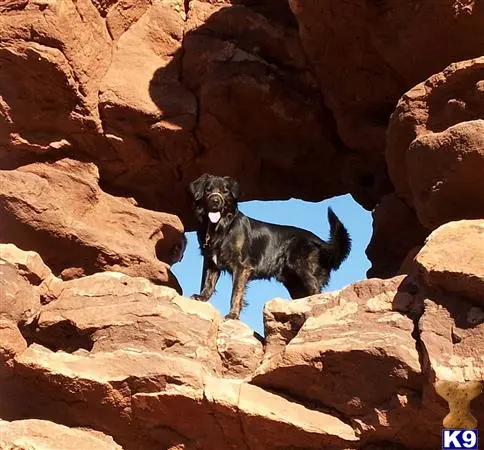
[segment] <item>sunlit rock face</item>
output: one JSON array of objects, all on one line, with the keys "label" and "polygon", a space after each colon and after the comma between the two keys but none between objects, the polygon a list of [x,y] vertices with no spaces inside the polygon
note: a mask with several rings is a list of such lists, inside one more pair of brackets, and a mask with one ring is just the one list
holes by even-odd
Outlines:
[{"label": "sunlit rock face", "polygon": [[[0,246],[2,291],[7,300],[0,311],[0,386],[2,390],[1,416],[12,424],[1,423],[15,439],[16,421],[28,415],[48,422],[36,422],[33,434],[70,433],[65,427],[86,427],[111,437],[123,448],[283,448],[287,447],[352,449],[389,447],[430,449],[439,444],[441,422],[446,413],[446,404],[436,393],[434,386],[439,381],[480,381],[484,375],[484,361],[478,349],[484,343],[484,311],[479,296],[483,279],[480,265],[466,264],[460,271],[452,261],[436,264],[446,253],[441,244],[447,239],[458,240],[465,228],[477,238],[484,227],[482,220],[450,223],[434,232],[414,260],[412,273],[385,280],[371,279],[353,284],[343,290],[292,301],[273,299],[264,308],[265,339],[239,321],[224,320],[212,305],[181,297],[174,289],[154,284],[146,279],[109,271],[67,281],[55,277],[35,252],[25,252],[11,245]],[[477,420],[484,420],[482,396],[474,402]],[[458,243],[464,255],[468,241],[463,236]]]}]

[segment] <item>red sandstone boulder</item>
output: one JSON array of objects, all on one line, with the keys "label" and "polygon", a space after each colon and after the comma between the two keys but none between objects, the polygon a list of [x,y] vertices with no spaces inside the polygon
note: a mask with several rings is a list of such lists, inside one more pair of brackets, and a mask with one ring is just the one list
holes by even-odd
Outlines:
[{"label": "red sandstone boulder", "polygon": [[38,254],[31,252],[24,252],[11,245],[0,245],[0,382],[15,355],[19,354],[27,348],[27,342],[20,330],[30,327],[35,321],[40,311],[41,305],[41,297],[38,285],[42,282],[42,278],[47,278],[51,273]]},{"label": "red sandstone boulder", "polygon": [[251,375],[256,370],[260,363],[264,353],[264,349],[263,345],[264,339],[242,322],[238,320],[224,320],[219,324],[217,338],[217,349],[222,359],[223,368],[222,371],[224,376],[237,378]]},{"label": "red sandstone boulder", "polygon": [[389,172],[397,192],[409,205],[413,205],[421,223],[429,229],[434,229],[445,222],[467,218],[481,218],[484,214],[484,190],[481,174],[484,169],[484,124],[483,120],[484,116],[484,57],[453,64],[407,92],[400,100],[390,122],[386,152]]},{"label": "red sandstone boulder", "polygon": [[[411,279],[401,276],[385,281],[373,279],[358,283],[340,291],[288,303],[274,300],[265,305],[265,327],[277,336],[268,335],[268,348],[262,363],[255,373],[252,382],[257,385],[308,404],[319,404],[352,422],[361,432],[363,441],[387,439],[407,445],[425,447],[440,440],[439,430],[430,431],[429,422],[412,422],[420,406],[418,393],[422,385],[422,377],[418,353],[415,346],[413,318],[418,317],[421,304],[418,288]],[[410,422],[420,431],[411,436],[405,430]],[[276,326],[273,321],[282,322],[283,328]],[[425,437],[418,435],[425,431]]]},{"label": "red sandstone boulder", "polygon": [[11,320],[17,324],[23,323],[26,324],[32,321],[41,309],[39,290],[36,287],[31,285],[27,279],[23,277],[17,268],[2,258],[0,253],[0,290],[1,294],[0,303],[0,317]]},{"label": "red sandstone boulder", "polygon": [[[447,414],[447,405],[436,395],[434,386],[442,382],[484,382],[484,304],[482,300],[484,293],[484,275],[483,270],[484,252],[484,226],[482,220],[453,222],[444,225],[433,232],[427,240],[426,244],[416,256],[413,264],[417,271],[426,296],[423,315],[419,319],[418,327],[421,345],[422,365],[426,378],[432,382],[433,386],[426,385],[423,398],[424,403],[434,405],[440,409],[440,415]],[[472,402],[472,410],[479,423],[484,423],[484,396],[481,395]]]},{"label": "red sandstone boulder", "polygon": [[14,321],[2,318],[0,320],[0,384],[2,381],[2,377],[4,376],[7,369],[9,367],[14,356],[23,352],[27,347],[27,343],[20,331],[17,325]]},{"label": "red sandstone boulder", "polygon": [[122,450],[122,447],[115,443],[111,437],[107,436],[100,432],[86,429],[75,429],[43,420],[28,419],[24,420],[18,420],[11,422],[0,420],[0,448],[7,450],[13,449],[54,450],[105,450]]},{"label": "red sandstone boulder", "polygon": [[46,156],[56,157],[68,150],[78,151],[88,146],[92,152],[97,151],[97,138],[103,130],[98,110],[98,86],[110,63],[111,41],[104,22],[92,2],[85,0],[77,1],[61,0],[56,2],[3,2],[3,10],[0,16],[0,59],[2,67],[0,75],[0,149],[1,168],[12,168],[25,161],[34,161]]},{"label": "red sandstone boulder", "polygon": [[221,362],[216,342],[219,324],[221,320],[220,314],[209,304],[186,299],[178,295],[175,290],[154,284],[143,278],[134,278],[118,273],[106,272],[62,283],[58,290],[58,297],[42,308],[37,320],[34,340],[51,349],[72,352],[82,348],[94,353],[128,349],[141,352],[157,352],[180,356],[209,363],[211,369],[220,370]]},{"label": "red sandstone boulder", "polygon": [[425,245],[415,258],[415,262],[424,284],[435,291],[443,291],[449,294],[457,295],[484,309],[484,220],[463,220],[446,224],[434,231],[428,238]]},{"label": "red sandstone boulder", "polygon": [[484,120],[476,120],[457,124],[440,133],[430,134],[417,137],[410,146],[407,155],[408,179],[413,195],[414,204],[421,223],[431,230],[451,220],[479,218],[484,217],[484,188],[481,175],[484,171]]},{"label": "red sandstone boulder", "polygon": [[38,253],[31,251],[24,251],[12,244],[0,244],[0,259],[16,267],[18,274],[27,280],[31,285],[38,286],[45,282],[47,282],[54,277],[50,269],[44,262]]},{"label": "red sandstone boulder", "polygon": [[99,175],[95,165],[65,159],[52,164],[32,164],[13,171],[1,171],[0,213],[2,217],[0,224],[0,238],[2,242],[12,242],[22,248],[36,250],[57,275],[73,267],[82,269],[80,273],[88,274],[104,270],[113,270],[140,276],[180,289],[178,283],[169,270],[169,266],[182,243],[182,225],[177,217],[140,208],[127,199],[114,197],[103,192],[98,185]]}]

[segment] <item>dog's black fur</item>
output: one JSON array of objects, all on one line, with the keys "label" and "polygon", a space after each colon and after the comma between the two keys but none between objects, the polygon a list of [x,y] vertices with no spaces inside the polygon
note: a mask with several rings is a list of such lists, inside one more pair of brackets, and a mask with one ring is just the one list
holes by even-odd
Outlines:
[{"label": "dog's black fur", "polygon": [[[238,201],[240,194],[238,183],[230,177],[221,177],[205,174],[190,184],[190,190],[193,195],[195,214],[199,224],[197,232],[201,251],[204,258],[201,288],[201,293],[191,296],[197,300],[208,301],[214,292],[221,271],[227,271],[233,275],[233,286],[230,313],[225,317],[238,319],[244,303],[243,297],[248,280],[275,278],[284,284],[293,299],[321,293],[321,288],[327,284],[331,270],[336,270],[347,257],[351,248],[351,242],[348,232],[331,209],[327,209],[330,226],[330,241],[325,242],[312,233],[296,227],[272,224],[259,221],[246,216],[238,210]],[[209,219],[209,214],[216,219],[216,224]]]}]

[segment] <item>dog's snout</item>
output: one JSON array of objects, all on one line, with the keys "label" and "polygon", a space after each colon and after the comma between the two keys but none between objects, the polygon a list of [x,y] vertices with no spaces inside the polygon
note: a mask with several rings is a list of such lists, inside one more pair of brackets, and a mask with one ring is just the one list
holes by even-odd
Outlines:
[{"label": "dog's snout", "polygon": [[219,208],[222,206],[223,202],[223,198],[221,194],[219,193],[213,193],[208,196],[208,202],[210,207],[213,208]]}]

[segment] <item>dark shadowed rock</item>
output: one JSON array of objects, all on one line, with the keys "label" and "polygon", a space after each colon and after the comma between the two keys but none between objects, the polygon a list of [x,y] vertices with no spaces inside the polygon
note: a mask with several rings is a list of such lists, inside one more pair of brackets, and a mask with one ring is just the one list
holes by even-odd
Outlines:
[{"label": "dark shadowed rock", "polygon": [[419,222],[414,210],[394,194],[383,197],[373,212],[373,234],[366,251],[368,258],[372,263],[372,267],[367,272],[368,277],[388,278],[398,274],[403,261],[412,249],[423,244],[428,232]]}]

